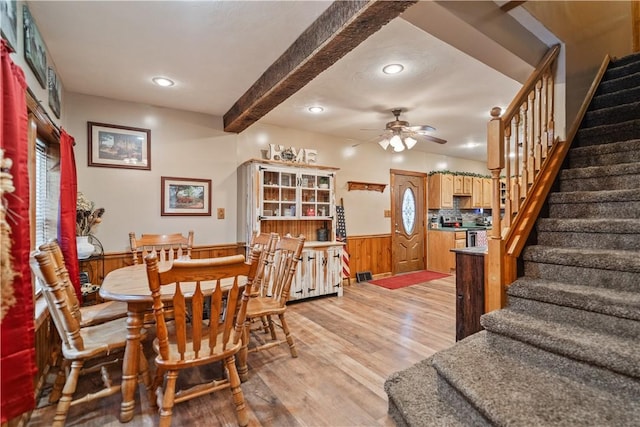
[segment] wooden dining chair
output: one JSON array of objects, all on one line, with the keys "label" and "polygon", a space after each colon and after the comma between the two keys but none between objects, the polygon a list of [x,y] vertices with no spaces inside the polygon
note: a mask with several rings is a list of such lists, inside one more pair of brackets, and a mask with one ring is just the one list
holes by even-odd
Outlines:
[{"label": "wooden dining chair", "polygon": [[254,232],[249,246],[250,250],[255,248],[260,250],[260,257],[258,261],[264,266],[261,274],[254,279],[252,297],[265,295],[267,291],[271,269],[269,267],[273,262],[273,257],[276,245],[279,238],[278,233],[259,233]]},{"label": "wooden dining chair", "polygon": [[157,258],[162,261],[184,258],[190,258],[194,239],[194,232],[190,230],[186,237],[180,233],[166,234],[143,234],[137,239],[134,232],[129,232],[130,248],[132,256],[133,264],[139,264],[149,253],[155,253]]},{"label": "wooden dining chair", "polygon": [[[239,425],[245,427],[248,423],[248,414],[236,366],[235,357],[242,345],[243,324],[254,278],[260,266],[257,261],[260,255],[257,249],[251,251],[250,262],[246,264],[244,255],[192,260],[175,260],[167,271],[159,271],[158,260],[154,253],[145,257],[150,290],[152,295],[157,337],[152,345],[157,354],[155,359],[156,373],[152,390],[157,393],[161,427],[171,426],[173,404],[230,387]],[[176,392],[177,378],[181,370],[214,363],[224,361],[226,375],[204,384],[192,385]],[[173,320],[169,322],[165,318],[161,290],[163,286],[172,287],[173,296],[171,300]],[[205,308],[201,282],[216,281],[215,288],[211,296],[211,304]]]},{"label": "wooden dining chair", "polygon": [[[115,394],[120,391],[120,385],[114,385],[106,367],[120,361],[115,358],[126,345],[127,337],[127,325],[125,317],[94,325],[81,327],[77,311],[73,307],[75,303],[70,296],[67,285],[56,270],[56,262],[52,251],[47,249],[34,252],[30,259],[30,266],[34,274],[42,283],[42,291],[52,319],[61,340],[62,353],[63,359],[61,369],[62,375],[58,375],[52,395],[60,395],[52,423],[55,427],[64,425],[70,407],[82,403],[88,402]],[[100,371],[104,388],[94,393],[88,393],[81,397],[74,399],[80,376]],[[139,357],[139,374],[148,389],[151,385],[147,362],[140,344]]]},{"label": "wooden dining chair", "polygon": [[81,327],[93,325],[120,318],[127,317],[127,304],[123,302],[112,301],[108,301],[88,306],[81,306],[69,276],[68,270],[66,267],[63,254],[58,242],[54,239],[40,246],[39,251],[51,253],[54,270],[69,299],[70,309],[74,317],[78,320]]},{"label": "wooden dining chair", "polygon": [[[305,240],[305,236],[294,237],[287,235],[279,239],[275,246],[272,262],[266,266],[263,275],[263,279],[269,278],[262,284],[266,289],[264,294],[252,298],[248,301],[243,340],[243,345],[239,357],[240,364],[239,371],[244,374],[248,369],[246,363],[248,352],[262,351],[287,342],[292,357],[297,357],[297,351],[285,317],[286,309],[286,303],[289,298],[290,288],[298,266]],[[265,340],[258,338],[255,345],[251,346],[251,320],[267,318],[270,339]],[[276,332],[276,327],[281,328],[284,334],[284,339],[278,339]],[[273,320],[276,315],[279,320],[279,325]]]}]

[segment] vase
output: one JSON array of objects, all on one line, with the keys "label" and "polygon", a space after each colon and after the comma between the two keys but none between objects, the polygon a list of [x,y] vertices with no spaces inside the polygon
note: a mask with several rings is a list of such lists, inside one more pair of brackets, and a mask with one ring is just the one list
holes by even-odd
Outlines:
[{"label": "vase", "polygon": [[95,249],[94,245],[88,242],[89,236],[76,236],[77,253],[78,259],[85,259],[90,257],[93,253]]}]

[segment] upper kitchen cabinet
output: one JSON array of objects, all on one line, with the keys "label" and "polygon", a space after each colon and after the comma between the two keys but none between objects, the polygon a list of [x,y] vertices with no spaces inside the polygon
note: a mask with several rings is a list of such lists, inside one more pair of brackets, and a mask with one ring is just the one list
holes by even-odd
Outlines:
[{"label": "upper kitchen cabinet", "polygon": [[429,176],[428,181],[428,209],[453,209],[454,182],[454,175],[445,173],[436,173]]},{"label": "upper kitchen cabinet", "polygon": [[492,182],[490,178],[473,177],[473,183],[471,207],[474,208],[491,208]]},{"label": "upper kitchen cabinet", "polygon": [[470,176],[458,175],[454,175],[453,182],[453,196],[472,196],[472,177]]}]

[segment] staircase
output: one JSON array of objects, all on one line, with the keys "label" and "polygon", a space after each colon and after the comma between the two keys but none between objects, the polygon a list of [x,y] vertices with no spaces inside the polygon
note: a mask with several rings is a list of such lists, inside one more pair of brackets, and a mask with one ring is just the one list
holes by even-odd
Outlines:
[{"label": "staircase", "polygon": [[610,63],[585,116],[552,192],[547,199],[547,214],[537,220],[537,243],[526,246],[522,258],[525,273],[508,288],[508,307],[483,315],[481,323],[486,330],[473,335],[405,370],[391,375],[384,384],[389,400],[389,413],[398,426],[640,426],[640,53]]}]

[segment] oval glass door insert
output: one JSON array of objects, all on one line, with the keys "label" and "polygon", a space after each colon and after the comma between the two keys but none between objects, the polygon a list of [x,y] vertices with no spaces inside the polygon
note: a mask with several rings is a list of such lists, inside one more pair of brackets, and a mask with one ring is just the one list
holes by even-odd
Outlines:
[{"label": "oval glass door insert", "polygon": [[415,198],[413,192],[411,188],[406,188],[403,196],[402,207],[402,221],[405,233],[411,235],[413,232],[415,224],[415,217],[416,213]]}]

